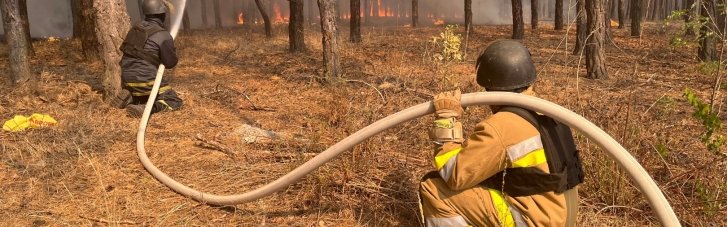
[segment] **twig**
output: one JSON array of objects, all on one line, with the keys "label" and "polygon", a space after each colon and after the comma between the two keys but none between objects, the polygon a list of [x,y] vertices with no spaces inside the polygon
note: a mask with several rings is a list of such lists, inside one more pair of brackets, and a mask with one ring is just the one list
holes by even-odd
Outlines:
[{"label": "twig", "polygon": [[263,107],[259,107],[255,105],[255,104],[248,95],[243,92],[241,92],[241,93],[246,100],[252,105],[252,109],[256,111],[265,111],[274,112],[275,110],[275,109]]},{"label": "twig", "polygon": [[230,151],[227,147],[217,141],[207,140],[200,134],[199,133],[195,135],[195,139],[199,141],[195,144],[198,146],[206,148],[220,151],[224,153],[229,156],[234,157],[234,153]]},{"label": "twig", "polygon": [[355,82],[362,83],[371,87],[378,93],[382,100],[384,104],[388,103],[386,99],[384,97],[382,93],[378,88],[367,82],[359,80],[348,80],[347,78],[346,82]]},{"label": "twig", "polygon": [[78,216],[82,218],[97,222],[109,224],[119,224],[134,225],[138,225],[142,223],[130,221],[112,221],[100,218],[95,218],[86,216],[79,214]]},{"label": "twig", "polygon": [[227,60],[231,55],[232,54],[238,50],[239,50],[240,46],[240,45],[241,44],[237,43],[235,48],[231,51],[227,53],[226,54],[222,59],[222,61],[227,61]]}]

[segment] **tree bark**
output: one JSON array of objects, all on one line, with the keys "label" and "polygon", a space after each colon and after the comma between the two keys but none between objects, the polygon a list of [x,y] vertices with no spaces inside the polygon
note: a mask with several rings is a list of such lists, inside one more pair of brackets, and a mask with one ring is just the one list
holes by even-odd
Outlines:
[{"label": "tree bark", "polygon": [[14,84],[23,83],[34,79],[30,70],[28,41],[26,28],[23,22],[23,18],[21,14],[20,0],[0,0],[0,11],[2,11],[2,17],[4,32],[9,49],[9,55],[8,55],[11,74],[10,81]]},{"label": "tree bark", "polygon": [[221,17],[220,0],[214,0],[213,2],[215,21],[215,27],[218,28],[222,28],[222,21]]},{"label": "tree bark", "polygon": [[[373,17],[377,18],[379,17],[379,13],[380,1],[382,0],[373,0],[372,5],[373,3],[373,10],[372,8],[373,13]],[[320,5],[319,6],[320,8]],[[322,18],[322,15],[321,16]]]},{"label": "tree bark", "polygon": [[370,11],[370,0],[364,0],[363,9],[363,19],[364,23],[369,23]]},{"label": "tree bark", "polygon": [[585,0],[577,0],[576,5],[577,14],[576,19],[576,43],[574,48],[573,55],[579,55],[582,53],[586,43],[587,35],[587,18],[585,8]]},{"label": "tree bark", "polygon": [[539,22],[539,1],[537,0],[531,0],[531,29],[533,30],[537,30]]},{"label": "tree bark", "polygon": [[93,0],[93,4],[95,25],[95,33],[100,45],[99,52],[104,64],[104,72],[102,85],[104,90],[104,99],[113,106],[120,107],[121,103],[118,96],[121,89],[121,69],[118,63],[122,57],[122,53],[119,49],[127,32],[130,28],[130,21],[124,1]]},{"label": "tree bark", "polygon": [[92,60],[96,59],[99,55],[99,42],[97,38],[94,30],[96,26],[94,18],[93,0],[74,0],[77,5],[79,12],[78,23],[74,23],[74,30],[78,29],[78,36],[75,38],[80,38],[81,42],[81,50],[84,56],[85,60]]},{"label": "tree bark", "polygon": [[470,31],[470,30],[472,26],[472,21],[473,17],[472,10],[472,0],[465,0],[465,4],[464,8],[465,14],[465,27],[466,31]]},{"label": "tree bark", "polygon": [[190,20],[189,16],[188,11],[186,8],[183,13],[183,21],[182,19],[183,24],[183,28],[185,32],[189,32],[191,29]]},{"label": "tree bark", "polygon": [[208,27],[209,23],[208,25],[207,4],[207,0],[200,0],[201,4],[201,14],[203,27]]},{"label": "tree bark", "polygon": [[512,39],[523,39],[524,33],[524,25],[522,9],[522,0],[511,0],[512,4],[512,12],[513,24]]},{"label": "tree bark", "polygon": [[81,14],[82,10],[81,5],[81,0],[71,0],[70,2],[71,6],[71,10],[73,26],[73,35],[72,33],[73,38],[79,38],[81,34],[80,24],[81,22]]},{"label": "tree bark", "polygon": [[32,56],[35,54],[33,46],[32,39],[30,32],[29,21],[28,17],[27,2],[26,0],[19,0],[19,5],[21,20],[22,23],[25,28],[24,30],[26,33],[26,37],[28,45],[27,46],[29,55]]},{"label": "tree bark", "polygon": [[412,27],[417,27],[419,18],[418,17],[418,10],[419,12],[418,4],[418,0],[412,0]]},{"label": "tree bark", "polygon": [[290,52],[302,52],[306,49],[304,41],[304,17],[303,13],[304,5],[304,0],[289,0],[290,12],[289,24],[288,28],[289,32],[289,48]]},{"label": "tree bark", "polygon": [[[703,62],[707,62],[717,60],[716,52],[715,48],[714,35],[710,34],[715,32],[715,25],[710,19],[705,25],[701,26],[699,33],[699,39],[698,58]],[[714,0],[701,0],[701,10],[700,15],[703,17],[708,18],[715,15]]]},{"label": "tree bark", "polygon": [[263,3],[259,0],[255,0],[256,5],[263,19],[264,23],[266,36],[267,38],[271,38],[272,36],[272,26],[269,15],[267,13],[266,8]]},{"label": "tree bark", "polygon": [[360,18],[361,13],[360,11],[361,9],[360,0],[350,0],[350,10],[351,14],[350,23],[350,41],[353,43],[360,43],[362,38],[361,35],[361,16]]},{"label": "tree bark", "polygon": [[321,17],[322,47],[323,45],[324,74],[326,78],[333,78],[340,75],[340,60],[339,53],[338,34],[335,17],[336,14],[334,6],[334,0],[318,0],[318,4]]},{"label": "tree bark", "polygon": [[621,29],[625,28],[625,6],[624,0],[617,0],[618,2],[618,16],[619,24],[618,28]]},{"label": "tree bark", "polygon": [[[686,9],[686,12],[683,17],[685,24],[687,24],[691,22],[693,17],[694,17],[696,10],[696,8],[692,8],[693,3],[694,5],[695,0],[686,0],[684,8]],[[685,31],[685,35],[694,35],[694,29],[689,28]]]},{"label": "tree bark", "polygon": [[634,37],[640,37],[641,33],[642,8],[643,4],[642,5],[642,0],[631,0],[631,12],[630,10],[631,18],[631,36]]},{"label": "tree bark", "polygon": [[586,51],[586,56],[587,78],[594,79],[607,79],[608,77],[604,47],[605,23],[604,25],[605,17],[605,13],[604,0],[586,0],[587,23],[589,36],[587,40]]},{"label": "tree bark", "polygon": [[557,30],[563,30],[564,25],[563,20],[564,20],[563,7],[563,0],[556,0],[555,3],[555,14],[554,29]]}]

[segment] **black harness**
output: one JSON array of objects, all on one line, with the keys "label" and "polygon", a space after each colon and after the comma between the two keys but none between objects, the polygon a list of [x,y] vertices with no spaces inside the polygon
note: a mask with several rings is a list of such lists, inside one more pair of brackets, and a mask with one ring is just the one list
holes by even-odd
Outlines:
[{"label": "black harness", "polygon": [[143,26],[142,27],[143,23],[139,23],[132,27],[132,28],[127,35],[120,49],[123,53],[137,58],[142,59],[155,66],[158,66],[161,62],[159,54],[152,51],[145,50],[145,46],[148,39],[154,34],[158,32],[165,31],[165,29],[159,26],[154,25],[148,26]]}]

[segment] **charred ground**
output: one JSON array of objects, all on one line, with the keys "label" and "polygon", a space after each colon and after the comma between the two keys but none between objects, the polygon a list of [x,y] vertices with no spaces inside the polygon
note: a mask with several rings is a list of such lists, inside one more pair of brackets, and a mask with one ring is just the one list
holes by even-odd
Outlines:
[{"label": "charred ground", "polygon": [[[0,132],[0,219],[3,225],[141,225],[293,225],[297,226],[328,225],[418,226],[417,185],[420,176],[430,170],[431,147],[425,133],[430,120],[425,117],[387,131],[354,148],[282,192],[251,203],[229,207],[216,207],[198,203],[172,192],[149,175],[138,162],[134,144],[138,120],[104,104],[99,93],[102,64],[82,61],[77,41],[35,41],[34,71],[39,77],[38,82],[11,88],[6,81],[0,82],[0,117],[7,120],[16,114],[47,113],[59,120],[59,126],[16,133]],[[307,27],[307,54],[287,53],[287,38],[281,25],[275,38],[267,41],[259,28],[196,31],[181,35],[177,42],[181,63],[166,75],[186,103],[181,111],[153,115],[147,135],[147,150],[157,166],[179,181],[206,192],[225,194],[244,192],[270,182],[340,140],[375,121],[410,106],[424,102],[453,82],[467,92],[481,91],[474,81],[474,58],[489,42],[510,36],[510,26],[477,26],[469,37],[466,61],[444,66],[430,59],[437,51],[429,42],[443,27],[415,28],[387,27],[363,27],[364,44],[343,43],[342,62],[345,74],[341,80],[326,81],[320,79],[320,34]],[[539,96],[567,107],[593,121],[622,143],[652,174],[686,225],[724,224],[724,162],[698,141],[703,128],[692,116],[693,109],[681,95],[686,87],[697,91],[699,98],[708,99],[714,79],[699,72],[694,47],[669,47],[668,30],[661,25],[647,24],[642,38],[629,38],[626,30],[613,30],[614,42],[606,47],[610,80],[584,80],[583,58],[570,54],[574,40],[572,27],[570,37],[545,25],[537,34],[527,31],[525,40],[538,66],[539,80],[535,88]],[[587,169],[587,183],[582,187],[579,221],[585,225],[657,225],[650,208],[622,171],[586,138],[577,136]],[[244,123],[283,134],[280,139],[246,142],[234,131]],[[231,154],[195,146],[197,134],[227,146]],[[468,129],[490,113],[486,106],[468,109],[465,120]],[[8,69],[6,46],[0,46],[0,67]],[[444,71],[456,76],[445,79]]]}]

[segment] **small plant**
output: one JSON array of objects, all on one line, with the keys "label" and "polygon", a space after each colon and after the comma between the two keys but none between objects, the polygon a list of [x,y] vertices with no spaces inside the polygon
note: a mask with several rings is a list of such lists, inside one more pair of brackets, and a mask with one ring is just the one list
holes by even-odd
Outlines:
[{"label": "small plant", "polygon": [[700,100],[692,90],[687,88],[684,92],[684,96],[686,97],[687,101],[695,110],[693,117],[701,122],[705,129],[705,130],[700,137],[701,142],[707,146],[708,150],[722,156],[725,155],[720,152],[720,147],[724,144],[725,138],[719,134],[722,128],[722,124],[717,114],[713,111],[712,106]]},{"label": "small plant", "polygon": [[441,46],[441,52],[433,56],[435,60],[442,62],[459,61],[463,61],[463,56],[460,50],[461,48],[462,37],[458,34],[455,34],[456,25],[447,25],[438,37],[433,37],[432,43],[436,46]]},{"label": "small plant", "polygon": [[701,201],[703,209],[704,214],[708,217],[714,217],[718,212],[722,206],[721,200],[717,197],[720,195],[712,190],[708,190],[710,188],[701,181],[697,180],[695,187],[697,195]]}]

